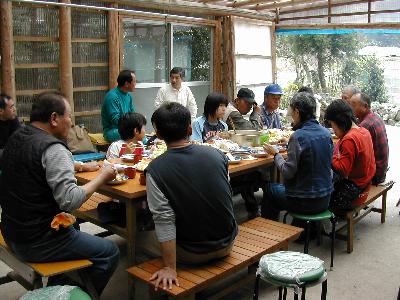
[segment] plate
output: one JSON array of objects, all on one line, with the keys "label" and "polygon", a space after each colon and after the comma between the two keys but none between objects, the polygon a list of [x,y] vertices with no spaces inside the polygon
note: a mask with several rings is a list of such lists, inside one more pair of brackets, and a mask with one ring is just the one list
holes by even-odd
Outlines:
[{"label": "plate", "polygon": [[128,162],[132,163],[130,162],[134,162],[135,155],[133,154],[125,154],[121,156],[122,161]]},{"label": "plate", "polygon": [[121,176],[122,180],[118,180],[114,179],[115,180],[109,181],[106,183],[109,185],[117,185],[122,184],[128,181],[129,178],[127,177],[129,176],[123,175]]},{"label": "plate", "polygon": [[228,160],[228,164],[239,164],[241,161],[242,160]]},{"label": "plate", "polygon": [[264,158],[268,156],[268,153],[266,152],[258,152],[254,153],[251,155],[257,158]]}]

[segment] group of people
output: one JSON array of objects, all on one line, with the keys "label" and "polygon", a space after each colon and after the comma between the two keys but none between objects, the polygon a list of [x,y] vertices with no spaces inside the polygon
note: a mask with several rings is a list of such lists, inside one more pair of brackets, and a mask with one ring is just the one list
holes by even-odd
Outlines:
[{"label": "group of people", "polygon": [[[151,118],[156,135],[166,143],[167,151],[150,163],[146,170],[147,200],[156,230],[138,233],[138,245],[152,255],[163,257],[164,266],[153,274],[157,287],[170,288],[177,283],[176,262],[201,263],[228,255],[238,231],[233,209],[232,182],[229,177],[227,157],[215,148],[193,144],[193,140],[205,142],[229,129],[282,128],[278,112],[282,90],[278,84],[267,85],[264,92],[264,102],[260,105],[256,104],[254,92],[246,88],[239,89],[236,99],[230,101],[221,93],[211,93],[206,99],[202,116],[196,118],[197,106],[190,90],[182,84],[182,68],[173,68],[170,74],[170,85],[160,90],[155,101],[156,109]],[[9,247],[22,259],[37,262],[87,258],[94,263],[88,270],[98,294],[102,292],[118,264],[120,251],[113,241],[83,233],[74,225],[56,231],[50,227],[51,220],[62,211],[72,211],[78,208],[103,184],[115,178],[117,172],[109,165],[105,165],[94,180],[79,187],[73,173],[77,170],[65,140],[71,127],[71,108],[66,98],[58,92],[47,92],[39,95],[32,106],[30,124],[21,127],[16,119],[14,103],[10,96],[0,95],[0,135],[7,136],[7,141],[0,140],[4,149],[0,157],[2,191],[0,202],[2,208],[1,231]],[[303,213],[317,213],[330,207],[335,211],[350,209],[359,196],[372,183],[377,184],[385,180],[388,156],[388,143],[383,121],[370,110],[371,104],[368,96],[354,89],[350,96],[343,94],[343,100],[335,100],[326,109],[324,118],[339,140],[334,146],[331,133],[316,120],[317,102],[312,92],[306,89],[295,94],[291,100],[288,111],[293,121],[293,134],[287,142],[287,156],[286,160],[272,145],[264,145],[265,150],[274,157],[274,163],[283,176],[285,184],[267,183],[261,205],[261,216],[277,220],[281,210]],[[135,73],[126,69],[118,75],[118,86],[107,94],[102,109],[102,118],[105,139],[113,142],[108,150],[107,156],[112,158],[120,156],[122,144],[132,145],[144,141],[146,118],[135,111],[131,93],[136,85]],[[260,213],[257,201],[248,196],[246,207],[253,217]],[[249,187],[259,178],[257,174],[242,178]],[[66,282],[61,275],[51,279],[50,284]]]}]

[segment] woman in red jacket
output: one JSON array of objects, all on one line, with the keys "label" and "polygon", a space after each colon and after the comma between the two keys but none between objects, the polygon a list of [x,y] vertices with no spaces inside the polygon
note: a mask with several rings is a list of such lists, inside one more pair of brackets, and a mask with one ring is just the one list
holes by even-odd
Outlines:
[{"label": "woman in red jacket", "polygon": [[333,211],[340,211],[352,209],[354,203],[365,189],[369,187],[371,180],[375,173],[375,161],[372,141],[369,131],[356,125],[352,109],[344,100],[334,100],[327,108],[325,114],[325,119],[330,124],[339,140],[335,147],[333,155],[332,166],[334,173],[334,190],[331,196],[330,206]]}]

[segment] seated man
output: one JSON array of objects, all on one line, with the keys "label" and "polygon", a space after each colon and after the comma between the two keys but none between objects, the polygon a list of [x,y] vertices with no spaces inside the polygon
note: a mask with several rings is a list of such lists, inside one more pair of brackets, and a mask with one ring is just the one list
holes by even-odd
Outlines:
[{"label": "seated man", "polygon": [[388,166],[389,148],[385,125],[382,119],[378,115],[371,111],[371,101],[367,94],[361,93],[357,93],[351,97],[350,101],[354,114],[358,118],[359,126],[367,129],[370,133],[372,140],[375,158],[376,172],[371,183],[376,185],[385,181]]},{"label": "seated man", "polygon": [[124,70],[119,73],[117,80],[118,86],[108,92],[105,97],[102,107],[101,112],[102,123],[103,129],[103,135],[105,139],[109,142],[113,142],[121,139],[121,138],[118,132],[118,122],[120,118],[124,113],[133,112],[135,111],[133,103],[133,99],[131,93],[135,90],[136,84],[136,77],[133,71],[129,70]]},{"label": "seated man", "polygon": [[345,101],[349,104],[350,104],[350,100],[354,94],[360,93],[360,90],[356,87],[353,85],[348,85],[344,87],[342,91],[341,99]]},{"label": "seated man", "polygon": [[263,127],[268,129],[275,128],[281,129],[282,127],[278,111],[280,103],[281,95],[282,97],[283,92],[281,88],[278,84],[271,84],[265,88],[264,93],[264,102],[261,106],[262,112],[261,116]]},{"label": "seated man", "polygon": [[179,67],[174,67],[170,72],[169,78],[171,83],[159,89],[155,101],[155,109],[159,108],[163,103],[168,102],[175,102],[179,103],[185,107],[190,111],[192,121],[196,118],[197,114],[197,105],[194,97],[189,87],[183,83],[183,79],[185,76],[185,72],[183,68]]},{"label": "seated man", "polygon": [[[260,117],[261,109],[257,104],[255,100],[255,96],[253,91],[247,88],[241,88],[237,94],[237,98],[233,102],[228,104],[227,108],[226,108],[223,120],[228,126],[229,130],[235,129],[236,130],[257,130],[262,129],[262,126]],[[250,115],[249,120],[245,119],[243,116],[248,114],[252,109],[252,113]]]},{"label": "seated man", "polygon": [[0,158],[1,160],[2,153],[8,139],[21,125],[16,115],[16,108],[13,99],[7,95],[3,94],[0,94]]},{"label": "seated man", "polygon": [[[7,244],[17,256],[26,261],[33,262],[45,262],[82,259],[88,259],[94,264],[86,270],[96,290],[100,295],[118,264],[119,256],[119,251],[117,247],[112,241],[94,236],[77,230],[72,226],[55,230],[50,225],[55,216],[64,211],[72,211],[80,207],[93,193],[101,185],[115,178],[115,171],[110,167],[105,167],[96,179],[80,187],[76,184],[72,154],[64,143],[71,125],[71,109],[69,104],[61,94],[54,92],[47,92],[40,95],[33,104],[30,118],[31,124],[23,127],[10,137],[4,150],[2,162],[3,166],[1,181],[3,188],[0,199],[2,208],[1,223],[1,230]],[[56,276],[51,278],[52,283],[62,284]]]},{"label": "seated man", "polygon": [[288,143],[287,157],[286,161],[276,148],[270,145],[263,146],[267,152],[274,156],[274,161],[277,168],[281,173],[284,179],[284,184],[272,183],[268,184],[261,207],[261,213],[263,217],[274,220],[279,220],[279,211],[284,210],[297,213],[310,214],[322,212],[328,208],[332,189],[331,166],[333,146],[330,132],[316,121],[315,116],[316,102],[314,98],[311,94],[304,92],[295,94],[291,100],[290,105],[291,115],[293,119],[295,132],[291,136]]},{"label": "seated man", "polygon": [[153,232],[146,232],[153,237],[152,245],[142,245],[146,249],[154,248],[152,255],[162,255],[164,267],[153,274],[151,279],[156,279],[156,289],[161,282],[165,289],[167,281],[170,289],[174,281],[178,285],[176,269],[176,261],[184,263],[202,263],[228,255],[231,249],[238,230],[233,211],[232,192],[229,184],[228,163],[226,156],[221,152],[213,148],[189,143],[189,138],[192,132],[190,111],[178,103],[171,102],[163,105],[153,113],[151,120],[158,137],[166,142],[168,148],[166,152],[151,162],[146,170],[147,192],[147,201],[155,223],[155,232],[158,243]]}]

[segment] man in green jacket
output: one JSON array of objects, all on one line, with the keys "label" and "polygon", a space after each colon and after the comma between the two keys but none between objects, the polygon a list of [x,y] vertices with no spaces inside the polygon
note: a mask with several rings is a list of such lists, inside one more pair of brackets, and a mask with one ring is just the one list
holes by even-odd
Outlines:
[{"label": "man in green jacket", "polygon": [[133,98],[131,94],[135,89],[136,83],[136,77],[133,71],[129,70],[124,70],[119,73],[117,80],[118,86],[108,92],[105,97],[102,107],[101,114],[103,130],[103,136],[108,142],[112,142],[121,139],[118,130],[118,122],[121,116],[126,113],[135,111],[133,103]]}]

